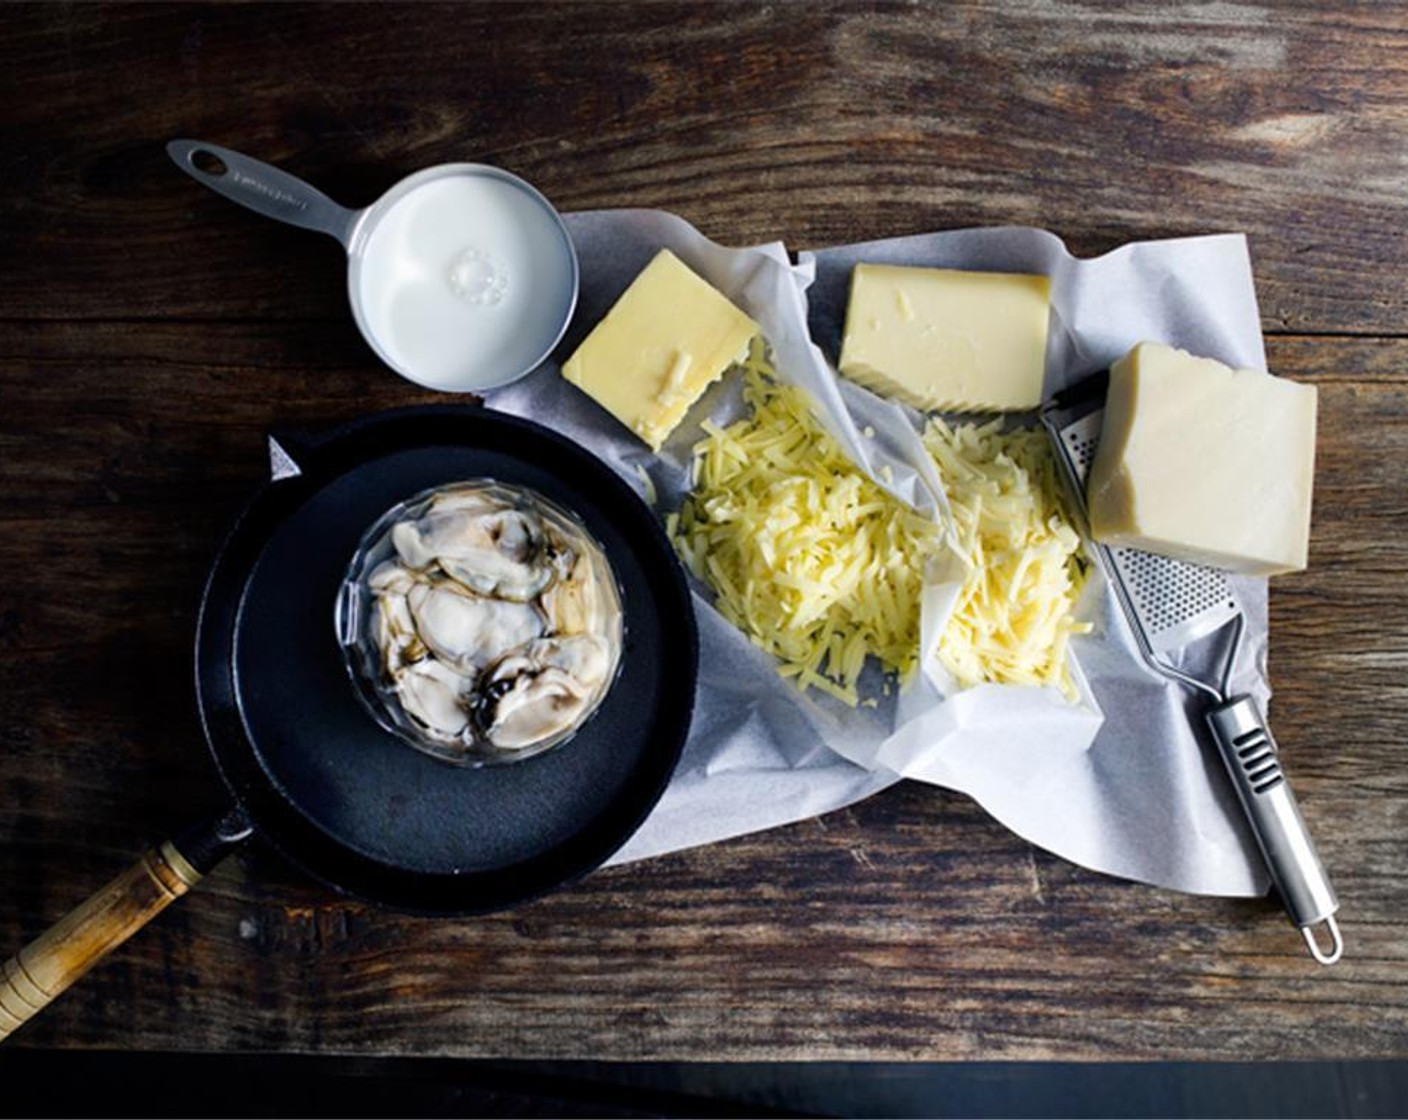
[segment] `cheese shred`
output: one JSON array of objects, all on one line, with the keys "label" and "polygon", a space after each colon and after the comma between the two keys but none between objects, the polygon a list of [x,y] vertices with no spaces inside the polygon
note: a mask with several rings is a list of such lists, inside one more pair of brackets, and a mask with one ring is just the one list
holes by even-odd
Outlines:
[{"label": "cheese shred", "polygon": [[954,518],[953,543],[970,568],[957,604],[939,643],[938,659],[962,687],[987,682],[1058,687],[1071,701],[1078,697],[1068,666],[1067,647],[1071,635],[1090,632],[1090,624],[1074,621],[1074,607],[1086,574],[1080,542],[1064,504],[1053,449],[1044,433],[1034,430],[1002,431],[1003,420],[951,427],[938,417],[931,418],[922,440],[935,460]]},{"label": "cheese shred", "polygon": [[815,422],[802,391],[776,382],[759,340],[744,363],[744,398],[752,414],[724,429],[705,423],[706,438],[694,448],[694,487],[677,514],[667,518],[667,530],[684,562],[715,591],[715,607],[753,642],[777,658],[781,675],[856,707],[859,700],[857,683],[868,656],[876,658],[883,669],[907,679],[917,666],[919,615],[925,559],[942,546],[942,528],[887,493],[855,466],[832,437]]},{"label": "cheese shred", "polygon": [[1086,575],[1080,540],[1064,505],[1052,448],[1039,430],[1003,431],[1003,421],[952,426],[933,416],[923,436],[944,486],[954,516],[950,532],[892,496],[862,472],[812,416],[803,392],[776,380],[759,338],[742,365],[748,416],[724,428],[707,421],[693,458],[693,488],[678,512],[667,515],[666,530],[683,561],[715,592],[715,608],[755,644],[777,658],[780,675],[856,707],[859,679],[869,657],[905,682],[918,664],[921,595],[927,562],[945,550],[956,551],[969,571],[936,654],[959,687],[997,683],[1058,687],[1071,700],[1078,698],[1066,655],[1070,638],[1091,628],[1074,620],[1074,605]]}]

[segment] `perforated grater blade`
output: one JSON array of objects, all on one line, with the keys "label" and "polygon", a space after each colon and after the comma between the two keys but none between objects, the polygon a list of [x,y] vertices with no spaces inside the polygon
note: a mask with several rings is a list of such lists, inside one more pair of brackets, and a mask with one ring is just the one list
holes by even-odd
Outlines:
[{"label": "perforated grater blade", "polygon": [[[1334,964],[1343,954],[1343,942],[1334,916],[1339,904],[1281,768],[1276,744],[1254,700],[1249,695],[1229,696],[1229,679],[1246,622],[1224,575],[1218,570],[1128,548],[1105,546],[1090,540],[1090,550],[1104,570],[1146,663],[1157,673],[1211,699],[1213,705],[1203,713],[1278,892],[1313,957],[1322,964]],[[1052,439],[1076,509],[1085,514],[1085,483],[1098,448],[1103,418],[1098,380],[1060,395],[1042,410],[1041,419]],[[1228,627],[1219,682],[1207,682],[1174,666],[1166,659],[1177,651]],[[1330,932],[1330,950],[1322,948],[1314,931],[1322,922]]]}]

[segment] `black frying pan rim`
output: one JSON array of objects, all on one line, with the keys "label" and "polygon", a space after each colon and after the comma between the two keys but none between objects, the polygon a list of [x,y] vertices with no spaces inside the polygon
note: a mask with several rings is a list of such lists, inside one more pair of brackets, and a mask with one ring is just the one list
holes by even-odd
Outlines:
[{"label": "black frying pan rim", "polygon": [[[433,405],[376,413],[333,429],[296,457],[302,474],[262,486],[242,512],[218,552],[202,597],[196,636],[196,696],[207,747],[225,786],[254,824],[258,835],[297,867],[335,891],[396,910],[433,915],[482,913],[502,909],[575,881],[601,865],[635,833],[663,794],[682,752],[692,716],[698,657],[698,637],[687,580],[654,512],[607,465],[571,441],[536,423],[473,405]],[[380,451],[464,443],[464,424],[470,419],[506,427],[574,462],[574,487],[587,477],[602,509],[625,509],[663,562],[643,564],[687,672],[676,678],[675,694],[663,700],[662,735],[606,811],[585,823],[570,843],[498,872],[455,876],[392,868],[339,843],[300,812],[265,774],[241,719],[230,663],[242,595],[249,576],[274,530],[324,485]]]}]

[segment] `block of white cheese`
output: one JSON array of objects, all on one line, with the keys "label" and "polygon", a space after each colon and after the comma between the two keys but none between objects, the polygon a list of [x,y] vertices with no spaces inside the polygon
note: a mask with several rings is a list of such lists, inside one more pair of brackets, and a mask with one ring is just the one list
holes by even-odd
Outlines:
[{"label": "block of white cheese", "polygon": [[656,451],[708,386],[747,352],[748,343],[759,332],[757,324],[667,250],[661,250],[638,276],[562,367],[564,378],[585,391]]},{"label": "block of white cheese", "polygon": [[1028,410],[1041,404],[1050,308],[1050,282],[1046,276],[860,264],[854,268],[838,369],[845,375],[881,395],[902,401],[919,409],[962,412]]},{"label": "block of white cheese", "polygon": [[1099,445],[1088,479],[1088,504],[1092,535],[1105,544],[1127,546],[1245,574],[1264,576],[1306,568],[1313,482],[1317,398],[1315,388],[1249,369],[1237,369],[1160,344],[1143,342],[1113,366]]}]

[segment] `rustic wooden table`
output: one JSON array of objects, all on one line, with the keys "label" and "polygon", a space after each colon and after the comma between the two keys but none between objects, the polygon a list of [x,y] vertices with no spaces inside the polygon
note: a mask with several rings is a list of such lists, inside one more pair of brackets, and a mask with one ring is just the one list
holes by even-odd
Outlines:
[{"label": "rustic wooden table", "polygon": [[398,917],[334,897],[259,849],[229,862],[27,1027],[10,1046],[640,1059],[921,1058],[1200,1059],[1408,1056],[1408,780],[1401,739],[1408,714],[1408,467],[1408,9],[1392,4],[1119,5],[1110,12],[1034,0],[1019,4],[484,5],[453,7],[12,6],[0,14],[0,737],[0,956],[8,954],[123,866],[151,839],[221,802],[192,702],[190,648],[201,581],[224,529],[264,470],[264,431],[433,399],[388,374],[361,341],[346,309],[339,247],[256,218],[197,188],[166,161],[165,140],[195,135],[269,159],[361,205],[412,169],[457,158],[495,162],[527,177],[563,208],[666,207],[726,244],[783,238],[794,249],[966,225],[1041,224],[1087,256],[1135,239],[1229,230],[1249,233],[1272,369],[1320,388],[1321,428],[1311,570],[1277,580],[1272,594],[1274,726],[1342,900],[1347,958],[1331,971],[1313,965],[1276,904],[1179,896],[1094,875],[1029,848],[961,796],[910,784],[823,819],[615,870],[509,914],[455,921]]}]

